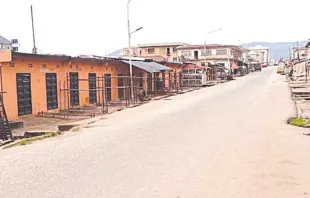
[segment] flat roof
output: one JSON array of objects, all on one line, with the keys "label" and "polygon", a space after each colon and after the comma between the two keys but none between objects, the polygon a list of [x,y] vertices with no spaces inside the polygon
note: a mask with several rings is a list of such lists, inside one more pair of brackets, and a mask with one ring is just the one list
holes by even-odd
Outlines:
[{"label": "flat roof", "polygon": [[136,46],[141,48],[145,47],[158,47],[173,46],[177,46],[188,45],[187,43],[181,42],[169,42],[167,43],[149,43],[143,44],[139,44]]},{"label": "flat roof", "polygon": [[[238,46],[232,45],[228,45],[212,44],[207,44],[206,47],[208,49],[225,48],[233,48],[238,50],[240,51],[244,51]],[[204,49],[205,47],[205,45],[183,45],[185,46],[180,46],[176,48],[182,50],[197,49]]]}]

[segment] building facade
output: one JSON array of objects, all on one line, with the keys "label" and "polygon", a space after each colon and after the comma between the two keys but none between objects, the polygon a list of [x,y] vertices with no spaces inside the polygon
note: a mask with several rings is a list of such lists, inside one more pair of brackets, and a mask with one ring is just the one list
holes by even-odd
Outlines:
[{"label": "building facade", "polygon": [[[37,115],[41,112],[46,112],[51,113],[75,107],[80,107],[99,104],[105,100],[107,102],[120,101],[124,100],[125,95],[129,92],[129,64],[127,60],[80,57],[74,57],[63,55],[51,55],[31,54],[14,52],[10,50],[0,50],[1,91],[5,92],[3,98],[5,108],[9,121],[18,120],[20,116]],[[165,86],[169,87],[171,81],[168,77],[172,76],[172,72],[183,67],[175,64],[167,66],[153,62],[133,61],[133,76],[136,77],[134,83],[135,89],[144,89],[150,91],[154,91],[156,82],[153,80],[161,78]],[[106,96],[107,98],[103,99],[103,89]]]},{"label": "building facade", "polygon": [[12,50],[12,42],[0,35],[0,50]]},{"label": "building facade", "polygon": [[262,64],[267,64],[269,63],[270,55],[270,51],[268,47],[264,47],[260,45],[259,45],[249,48],[249,50],[255,52],[258,56],[256,58],[257,61]]},{"label": "building facade", "polygon": [[[133,47],[131,48],[132,52],[132,56],[135,57],[140,57],[141,55],[141,49],[137,47]],[[130,53],[129,55],[129,48],[123,48],[120,56],[125,57],[129,57]]]},{"label": "building facade", "polygon": [[[205,61],[206,59],[207,63],[214,64],[218,64],[224,66],[228,69],[230,68],[233,61],[237,63],[238,62],[242,62],[243,52],[243,50],[237,46],[231,45],[206,45],[208,46],[202,45],[188,45],[186,46],[182,46],[178,47],[178,57],[181,62],[191,62],[199,66],[205,66]],[[205,49],[206,46],[206,51]]]},{"label": "building facade", "polygon": [[138,45],[138,49],[139,47],[141,51],[141,57],[143,57],[148,58],[146,57],[153,58],[159,60],[171,62],[178,62],[178,52],[177,48],[180,46],[186,45],[188,44],[180,42],[177,42],[173,43],[158,43],[146,44],[142,44]]},{"label": "building facade", "polygon": [[304,47],[293,47],[291,51],[291,59],[306,59],[308,56],[308,48]]}]

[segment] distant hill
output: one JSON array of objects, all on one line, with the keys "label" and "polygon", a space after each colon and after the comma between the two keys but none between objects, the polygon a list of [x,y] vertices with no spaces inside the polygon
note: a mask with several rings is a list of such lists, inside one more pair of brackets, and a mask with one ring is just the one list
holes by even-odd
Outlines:
[{"label": "distant hill", "polygon": [[[247,48],[249,47],[253,47],[257,45],[261,45],[265,47],[269,47],[271,56],[277,61],[281,58],[283,58],[288,59],[290,55],[289,52],[289,48],[292,48],[294,45],[295,47],[297,46],[297,42],[279,42],[275,43],[265,42],[250,42],[252,43],[244,44],[242,45]],[[307,41],[302,41],[298,43],[300,47],[304,47],[306,45]]]}]

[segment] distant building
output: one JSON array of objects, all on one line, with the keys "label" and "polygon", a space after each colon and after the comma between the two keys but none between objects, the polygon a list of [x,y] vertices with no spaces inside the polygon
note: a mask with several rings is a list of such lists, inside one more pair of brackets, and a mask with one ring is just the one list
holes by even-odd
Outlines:
[{"label": "distant building", "polygon": [[142,44],[138,45],[138,48],[140,48],[141,55],[139,56],[146,57],[157,59],[162,59],[163,61],[174,62],[178,62],[178,52],[177,48],[181,46],[188,45],[188,44],[180,42],[175,42],[171,43],[160,43]]},{"label": "distant building", "polygon": [[310,41],[309,39],[305,46],[306,49],[307,47],[307,59],[310,59]]},{"label": "distant building", "polygon": [[214,64],[218,64],[224,66],[228,69],[231,67],[233,61],[239,65],[243,65],[242,61],[243,55],[243,51],[240,47],[232,45],[219,45],[215,44],[213,45],[208,45],[206,46],[207,50],[205,50],[205,45],[190,45],[178,47],[178,57],[181,62],[191,62],[199,66],[204,66],[205,64],[205,60],[207,60],[207,63]]},{"label": "distant building", "polygon": [[291,51],[291,59],[306,59],[308,55],[308,48],[304,47],[293,47]]},{"label": "distant building", "polygon": [[0,50],[12,50],[12,42],[0,35]]},{"label": "distant building", "polygon": [[[132,55],[133,57],[137,57],[141,56],[141,49],[137,47],[132,47]],[[129,48],[123,48],[121,53],[120,56],[127,56],[125,57],[129,56]]]},{"label": "distant building", "polygon": [[254,51],[249,51],[249,54],[250,62],[253,63],[255,62],[256,63],[260,62],[259,53],[258,53]]},{"label": "distant building", "polygon": [[270,55],[270,51],[268,47],[264,47],[260,45],[259,45],[249,48],[249,50],[254,52],[258,54],[257,61],[260,63],[269,63]]}]

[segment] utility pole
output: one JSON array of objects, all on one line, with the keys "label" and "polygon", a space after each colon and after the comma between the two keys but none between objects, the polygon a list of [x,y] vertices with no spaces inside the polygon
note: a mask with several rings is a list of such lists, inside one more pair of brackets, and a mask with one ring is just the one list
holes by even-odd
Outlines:
[{"label": "utility pole", "polygon": [[297,52],[298,62],[300,60],[299,47],[299,42],[297,40]]},{"label": "utility pole", "polygon": [[32,25],[33,39],[33,47],[32,52],[33,54],[37,54],[37,50],[35,42],[35,36],[34,25],[33,14],[33,10],[32,5],[30,6],[31,10],[31,15]]},{"label": "utility pole", "polygon": [[[204,56],[205,60],[204,59],[205,63],[205,67],[206,69],[208,64],[207,61],[207,36],[206,37],[204,47],[204,54],[205,52]],[[207,35],[208,35],[212,33],[217,32],[222,30],[222,28],[218,28],[220,29],[216,29],[208,32]]]}]

